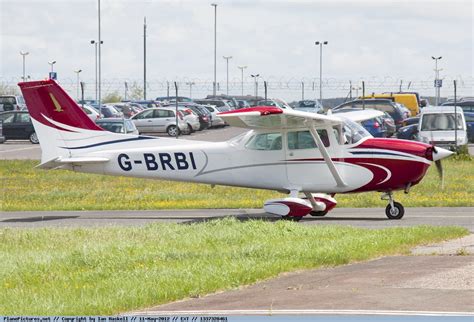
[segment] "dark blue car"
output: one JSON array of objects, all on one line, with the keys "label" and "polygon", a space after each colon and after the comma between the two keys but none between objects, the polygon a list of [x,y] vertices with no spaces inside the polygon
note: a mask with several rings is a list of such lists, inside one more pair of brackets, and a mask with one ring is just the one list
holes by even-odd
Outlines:
[{"label": "dark blue car", "polygon": [[464,112],[464,116],[465,116],[468,141],[469,142],[474,142],[474,112]]},{"label": "dark blue car", "polygon": [[[373,137],[386,137],[392,134],[387,128],[387,125],[382,116],[378,117],[375,117],[365,121],[362,121],[361,124]],[[354,108],[341,108],[337,110],[333,110],[333,113],[341,113],[357,111],[362,111],[362,109]],[[393,120],[392,123],[393,125]]]}]

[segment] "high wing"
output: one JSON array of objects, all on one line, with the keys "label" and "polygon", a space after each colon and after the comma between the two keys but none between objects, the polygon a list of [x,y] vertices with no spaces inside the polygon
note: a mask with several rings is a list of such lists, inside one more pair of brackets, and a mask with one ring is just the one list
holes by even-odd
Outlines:
[{"label": "high wing", "polygon": [[283,129],[306,129],[312,126],[316,128],[329,125],[338,125],[344,122],[344,118],[357,122],[359,122],[383,115],[381,111],[369,109],[362,111],[355,111],[337,114],[333,114],[325,115],[287,109],[282,109],[275,107],[265,107],[256,107],[219,113],[219,116],[225,120],[230,125],[243,128],[276,130]]},{"label": "high wing", "polygon": [[367,110],[362,110],[346,112],[343,113],[331,114],[331,116],[338,117],[338,116],[351,120],[355,122],[360,122],[380,116],[384,115],[384,113],[378,110],[370,109],[365,109]]},{"label": "high wing", "polygon": [[338,187],[345,187],[347,185],[342,178],[323,143],[316,129],[320,127],[331,125],[338,125],[344,122],[342,119],[336,116],[330,115],[330,116],[292,110],[286,109],[282,109],[275,107],[255,107],[242,110],[237,110],[221,113],[218,115],[231,125],[234,126],[255,129],[282,130],[285,129],[308,129],[313,137],[328,167],[336,182]]},{"label": "high wing", "polygon": [[268,130],[308,128],[310,126],[319,127],[329,125],[337,125],[342,123],[342,119],[337,116],[331,114],[330,116],[312,113],[274,107],[253,107],[255,108],[250,108],[219,113],[219,117],[223,118],[227,123],[233,126],[252,129],[270,129]]}]

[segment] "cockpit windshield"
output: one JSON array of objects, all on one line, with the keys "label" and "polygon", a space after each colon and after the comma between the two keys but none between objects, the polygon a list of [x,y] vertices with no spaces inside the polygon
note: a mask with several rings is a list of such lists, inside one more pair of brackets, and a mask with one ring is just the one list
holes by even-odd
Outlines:
[{"label": "cockpit windshield", "polygon": [[[358,142],[362,139],[367,137],[371,137],[371,134],[363,127],[360,124],[353,121],[345,118],[341,116],[344,122],[342,125],[342,134],[341,141],[343,141],[343,144],[353,144]],[[339,125],[334,128],[339,132]]]}]

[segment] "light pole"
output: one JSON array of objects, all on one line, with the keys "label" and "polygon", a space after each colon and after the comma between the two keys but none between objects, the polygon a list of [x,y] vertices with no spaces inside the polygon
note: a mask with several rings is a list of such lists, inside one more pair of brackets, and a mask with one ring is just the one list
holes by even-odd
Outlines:
[{"label": "light pole", "polygon": [[216,52],[217,54],[216,47],[216,40],[217,30],[216,32],[217,26],[217,5],[216,3],[212,3],[211,6],[214,6],[214,72],[213,91],[213,96],[216,96],[216,87],[217,83],[216,78]]},{"label": "light pole", "polygon": [[56,64],[56,61],[55,60],[53,61],[48,62],[48,63],[51,67],[51,72],[54,72],[54,64]]},{"label": "light pole", "polygon": [[187,82],[184,84],[189,85],[189,98],[192,98],[192,86],[196,83],[192,82]]},{"label": "light pole", "polygon": [[20,51],[20,55],[22,55],[23,66],[22,81],[24,82],[26,81],[25,74],[25,55],[26,57],[29,53],[30,52],[26,52]]},{"label": "light pole", "polygon": [[320,42],[321,41],[316,41],[315,44],[316,45],[320,47],[320,78],[319,82],[320,92],[320,102],[322,105],[322,46],[328,44],[328,41],[324,41]]},{"label": "light pole", "polygon": [[255,88],[255,98],[257,98],[258,94],[258,77],[261,75],[257,74],[251,74],[251,77],[254,78]]},{"label": "light pole", "polygon": [[438,60],[442,59],[442,56],[436,57],[432,56],[432,59],[435,60],[435,70],[434,68],[435,74],[435,79],[434,83],[435,89],[436,102],[436,106],[440,105],[439,104],[440,94],[440,90],[441,84],[439,78],[439,71],[443,70],[442,69],[438,69]]},{"label": "light pole", "polygon": [[99,108],[99,115],[102,115],[101,92],[101,47],[102,43],[101,36],[101,5],[100,0],[98,0],[98,82],[97,80],[98,88],[98,97],[97,101]]},{"label": "light pole", "polygon": [[223,56],[223,57],[226,61],[226,73],[227,77],[226,84],[226,94],[229,95],[229,60],[232,59],[232,56]]},{"label": "light pole", "polygon": [[79,70],[74,70],[74,71],[77,75],[77,100],[79,103],[80,98],[79,100],[79,86],[80,82],[79,75],[82,71],[82,69],[77,69]]},{"label": "light pole", "polygon": [[143,92],[144,100],[146,100],[146,31],[147,27],[146,22],[146,17],[144,17],[144,26],[143,24],[144,32],[143,36],[144,46],[143,48],[144,52],[144,68],[143,77],[144,77]]},{"label": "light pole", "polygon": [[243,97],[244,93],[244,69],[248,68],[246,67],[248,66],[238,66],[238,67],[241,71],[241,94]]},{"label": "light pole", "polygon": [[[98,42],[94,40],[91,40],[90,43],[94,45],[95,49],[95,100],[97,103],[98,97],[98,81],[97,83],[98,77],[98,51],[97,53],[98,47]],[[103,41],[101,41],[101,44],[103,44]]]}]

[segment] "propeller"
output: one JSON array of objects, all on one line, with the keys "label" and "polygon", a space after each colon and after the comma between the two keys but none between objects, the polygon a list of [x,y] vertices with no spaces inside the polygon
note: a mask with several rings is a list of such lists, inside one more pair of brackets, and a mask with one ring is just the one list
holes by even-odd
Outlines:
[{"label": "propeller", "polygon": [[452,155],[454,152],[441,148],[433,146],[433,152],[432,157],[437,169],[437,171],[441,181],[441,188],[444,189],[444,173],[442,165],[441,160]]},{"label": "propeller", "polygon": [[436,160],[435,163],[438,173],[439,177],[441,181],[441,189],[444,189],[444,174],[442,165],[441,160]]}]

